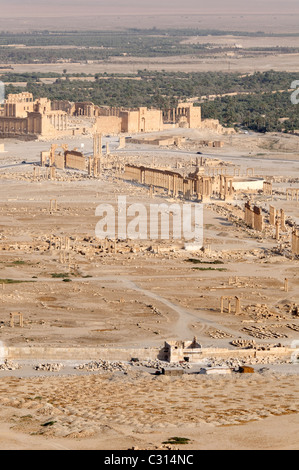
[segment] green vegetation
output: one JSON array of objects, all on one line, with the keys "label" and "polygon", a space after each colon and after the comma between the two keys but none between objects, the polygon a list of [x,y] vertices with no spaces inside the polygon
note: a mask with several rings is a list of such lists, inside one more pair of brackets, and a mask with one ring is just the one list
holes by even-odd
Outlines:
[{"label": "green vegetation", "polygon": [[[143,29],[132,28],[124,31],[38,31],[27,33],[18,33],[0,32],[0,63],[6,64],[21,63],[55,63],[65,61],[100,61],[107,60],[111,57],[125,56],[146,57],[162,57],[178,55],[190,55],[204,57],[212,57],[218,53],[224,53],[231,50],[231,47],[222,47],[213,43],[213,37],[230,35],[255,37],[280,36],[268,34],[261,32],[250,32],[186,29]],[[285,47],[270,47],[266,48],[257,47],[242,51],[242,54],[261,54],[277,52],[282,53],[298,52],[299,48]],[[190,44],[184,40],[192,36],[199,37],[207,36],[207,43],[197,44]],[[281,36],[289,36],[298,37],[298,33]]]},{"label": "green vegetation", "polygon": [[206,271],[216,271],[223,272],[228,270],[225,268],[220,268],[204,267],[196,267],[192,269],[195,269],[193,270]]},{"label": "green vegetation", "polygon": [[[112,106],[117,102],[119,106],[150,105],[161,105],[165,99],[175,101],[179,99],[196,98],[200,101],[202,96],[235,93],[251,93],[261,100],[260,93],[270,93],[281,90],[289,90],[292,81],[298,79],[298,74],[272,71],[263,73],[258,72],[252,75],[244,75],[237,73],[211,72],[191,73],[178,72],[174,73],[160,72],[154,72],[146,70],[140,70],[135,74],[121,75],[104,73],[95,75],[95,81],[71,81],[69,77],[76,77],[70,74],[63,75],[55,74],[56,81],[52,84],[46,84],[40,81],[49,74],[22,74],[10,73],[0,74],[1,80],[7,83],[27,82],[26,91],[32,92],[36,97],[45,96],[51,99],[66,99],[72,101],[92,101],[96,104]],[[15,87],[7,85],[6,94],[14,92]],[[203,106],[209,111],[208,105],[213,106],[214,101],[210,101]],[[244,100],[249,99],[247,95],[239,97]],[[234,97],[226,97],[222,100],[236,98]],[[82,78],[90,76],[82,74]],[[139,78],[133,81],[132,78]]]},{"label": "green vegetation", "polygon": [[164,444],[181,445],[185,445],[189,443],[190,441],[190,439],[182,437],[172,437],[162,443]]},{"label": "green vegetation", "polygon": [[[15,34],[2,32],[0,36],[0,63],[54,63],[65,61],[81,62],[90,60],[97,61],[107,60],[111,57],[123,56],[148,57],[161,57],[177,55],[196,55],[210,57],[219,52],[223,53],[230,49],[213,44],[213,36],[232,34],[257,37],[264,36],[264,33],[243,33],[235,31],[228,32],[212,30],[197,30],[188,29],[158,30],[154,28],[148,30],[130,29],[126,31],[91,31],[55,32],[47,31]],[[203,44],[194,44],[184,43],[185,39],[191,36],[207,36],[211,37]],[[296,52],[297,48],[281,48],[283,52]],[[251,49],[257,54],[260,48]],[[271,52],[277,48],[269,48]]]},{"label": "green vegetation", "polygon": [[21,283],[36,282],[34,281],[26,281],[20,280],[4,279],[0,279],[0,284],[17,284]]},{"label": "green vegetation", "polygon": [[43,424],[40,425],[44,427],[52,426],[57,422],[55,421],[49,421]]},{"label": "green vegetation", "polygon": [[230,127],[236,126],[246,128],[254,131],[263,133],[268,132],[290,132],[299,129],[299,119],[298,106],[293,105],[290,100],[291,92],[275,93],[277,94],[269,93],[237,96],[220,98],[210,102],[204,103],[202,107],[202,113],[204,118],[206,117],[214,119],[219,119],[220,122]]},{"label": "green vegetation", "polygon": [[62,278],[64,279],[69,278],[69,274],[65,273],[54,273],[50,275],[52,276],[50,277],[55,278]]},{"label": "green vegetation", "polygon": [[[138,80],[132,80],[133,76],[124,78],[120,75],[97,74],[94,82],[87,81],[71,81],[68,74],[64,80],[60,74],[52,85],[39,82],[42,74],[20,74],[19,81],[27,80],[27,88],[17,88],[11,85],[6,85],[6,94],[27,91],[33,93],[35,98],[45,96],[52,100],[91,101],[100,106],[137,107],[141,106],[150,107],[156,107],[162,110],[175,107],[179,101],[183,101],[191,97],[195,97],[195,105],[202,106],[202,115],[204,119],[218,119],[223,126],[249,129],[259,132],[291,132],[299,128],[299,119],[298,106],[292,105],[290,99],[290,84],[299,77],[296,73],[278,72],[273,71],[244,76],[236,73],[211,72],[207,73],[182,73],[151,72],[144,70],[137,73]],[[14,73],[7,73],[1,76],[1,80],[12,83],[18,80],[18,75]],[[217,98],[213,101],[202,100],[201,96],[225,94],[238,93],[234,96],[225,96]]]}]

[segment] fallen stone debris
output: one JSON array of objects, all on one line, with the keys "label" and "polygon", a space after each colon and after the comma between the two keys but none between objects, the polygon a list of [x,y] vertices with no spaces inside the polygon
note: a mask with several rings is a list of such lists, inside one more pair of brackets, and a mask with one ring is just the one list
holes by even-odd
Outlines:
[{"label": "fallen stone debris", "polygon": [[278,356],[270,355],[272,356],[266,356],[262,358],[247,357],[240,359],[235,358],[231,358],[226,360],[217,359],[215,358],[211,358],[207,360],[207,367],[229,367],[233,369],[239,369],[239,367],[247,365],[272,364],[272,365],[287,364],[292,363],[291,359],[282,358]]},{"label": "fallen stone debris", "polygon": [[230,344],[236,347],[244,349],[252,349],[256,347],[256,342],[253,340],[238,339],[230,342]]},{"label": "fallen stone debris", "polygon": [[101,370],[111,372],[115,372],[117,371],[127,373],[129,369],[128,365],[122,362],[117,361],[117,362],[102,360],[98,360],[100,361],[92,361],[88,363],[75,366],[75,369],[78,370],[90,371],[91,372]]},{"label": "fallen stone debris", "polygon": [[286,324],[286,327],[294,331],[299,332],[299,325],[293,324]]},{"label": "fallen stone debris", "polygon": [[[270,350],[273,348],[278,348],[282,346],[281,343],[273,344],[257,344],[254,340],[238,339],[237,340],[233,340],[230,344],[238,348],[245,349],[253,349],[257,351],[265,351]],[[290,325],[290,329],[291,327],[293,325]]]},{"label": "fallen stone debris", "polygon": [[170,363],[158,360],[151,360],[147,361],[132,361],[129,365],[143,367],[159,370],[157,371],[162,371],[163,369],[176,368],[189,369],[192,367],[190,363],[185,362],[179,363],[181,362],[172,362]]},{"label": "fallen stone debris", "polygon": [[247,334],[251,336],[255,337],[259,339],[276,338],[288,338],[288,336],[282,333],[280,333],[269,328],[265,326],[252,326],[250,327],[245,327],[241,330],[243,331]]},{"label": "fallen stone debris", "polygon": [[243,312],[247,314],[249,318],[252,318],[256,320],[261,319],[272,319],[280,321],[285,318],[285,317],[271,311],[267,305],[263,304],[257,304],[255,305],[250,305],[246,307],[244,307]]},{"label": "fallen stone debris", "polygon": [[208,333],[210,337],[216,339],[221,339],[230,338],[233,336],[228,333],[224,332],[220,330],[210,330]]}]

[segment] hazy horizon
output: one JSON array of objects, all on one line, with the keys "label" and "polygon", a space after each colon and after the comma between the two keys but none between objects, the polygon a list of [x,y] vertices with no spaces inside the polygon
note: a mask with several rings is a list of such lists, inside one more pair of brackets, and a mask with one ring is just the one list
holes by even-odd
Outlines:
[{"label": "hazy horizon", "polygon": [[65,17],[99,15],[156,15],[169,14],[173,15],[186,14],[246,14],[262,14],[266,15],[277,14],[299,14],[299,9],[298,0],[287,0],[283,3],[279,0],[263,0],[262,5],[259,0],[253,0],[249,2],[246,0],[227,0],[226,2],[219,0],[210,0],[208,3],[203,0],[186,0],[182,8],[182,0],[152,0],[148,3],[142,3],[138,0],[85,0],[53,0],[50,2],[47,0],[0,0],[1,13],[1,17],[13,17],[17,18],[24,17],[52,17],[61,16]]}]

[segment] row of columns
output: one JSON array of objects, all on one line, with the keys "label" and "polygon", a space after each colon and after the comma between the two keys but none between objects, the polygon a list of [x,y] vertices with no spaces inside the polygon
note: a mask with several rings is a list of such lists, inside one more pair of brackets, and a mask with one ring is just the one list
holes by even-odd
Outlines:
[{"label": "row of columns", "polygon": [[228,304],[228,313],[231,313],[232,307],[232,302],[235,301],[235,312],[236,314],[240,314],[241,312],[241,301],[239,297],[237,296],[234,297],[230,296],[222,296],[221,299],[221,313],[224,313],[224,304],[226,300]]},{"label": "row of columns", "polygon": [[54,130],[62,131],[67,130],[68,124],[68,118],[66,114],[58,114],[54,113],[49,116],[49,117],[51,125],[56,129]]},{"label": "row of columns", "polygon": [[212,181],[211,177],[198,175],[191,178],[185,178],[178,173],[130,165],[126,165],[124,178],[134,180],[141,184],[162,188],[167,190],[169,195],[178,196],[181,192],[186,198],[190,198],[195,195],[199,201],[200,200],[209,199],[212,194]]},{"label": "row of columns", "polygon": [[258,231],[263,231],[264,226],[264,222],[261,208],[257,207],[258,206],[251,207],[251,205],[249,201],[245,204],[245,224],[249,226],[251,228]]}]

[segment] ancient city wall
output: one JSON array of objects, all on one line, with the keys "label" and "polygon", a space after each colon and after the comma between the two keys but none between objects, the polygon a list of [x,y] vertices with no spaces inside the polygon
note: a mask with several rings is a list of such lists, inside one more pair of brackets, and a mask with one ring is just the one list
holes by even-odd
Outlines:
[{"label": "ancient city wall", "polygon": [[105,348],[63,348],[41,347],[4,347],[4,358],[11,360],[29,360],[33,359],[46,360],[96,360],[100,359],[107,360],[115,360],[130,361],[133,356],[141,360],[152,360],[156,359],[159,353],[159,348],[129,349],[125,349],[117,348],[113,349]]}]

